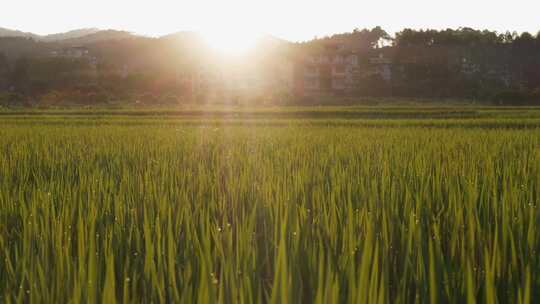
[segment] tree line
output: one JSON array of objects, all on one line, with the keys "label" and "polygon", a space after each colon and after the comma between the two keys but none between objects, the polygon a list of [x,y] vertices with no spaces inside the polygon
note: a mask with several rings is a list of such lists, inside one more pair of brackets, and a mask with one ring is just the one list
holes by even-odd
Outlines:
[{"label": "tree line", "polygon": [[[455,98],[472,99],[499,104],[540,104],[540,34],[508,32],[503,33],[465,28],[438,30],[425,30],[405,29],[392,36],[379,26],[371,29],[356,29],[351,32],[318,38],[302,43],[291,43],[277,39],[268,39],[243,60],[242,65],[247,66],[268,77],[278,77],[281,72],[275,68],[286,62],[294,62],[309,52],[315,52],[328,43],[337,43],[360,53],[360,65],[365,71],[373,68],[370,59],[379,56],[387,58],[391,79],[384,79],[377,73],[362,75],[358,78],[354,88],[349,94],[354,97],[366,96],[432,98]],[[30,38],[14,37],[0,38],[0,104],[20,104],[103,103],[115,100],[140,101],[147,103],[172,103],[205,101],[194,94],[184,81],[201,69],[227,65],[225,61],[206,47],[195,33],[180,33],[159,38],[133,36],[80,42],[91,55],[82,57],[50,56],[53,52],[71,47],[60,42],[39,42]],[[250,102],[298,102],[294,95],[279,87],[279,82],[271,82],[274,87],[250,99]],[[270,97],[269,92],[279,92]]]},{"label": "tree line", "polygon": [[535,35],[525,32],[521,34],[514,32],[499,33],[485,30],[481,31],[468,28],[454,30],[416,30],[406,29],[396,34],[392,47],[394,51],[394,62],[403,70],[397,82],[397,94],[420,95],[439,97],[460,97],[492,100],[498,103],[521,104],[538,103],[540,95],[540,33]]}]

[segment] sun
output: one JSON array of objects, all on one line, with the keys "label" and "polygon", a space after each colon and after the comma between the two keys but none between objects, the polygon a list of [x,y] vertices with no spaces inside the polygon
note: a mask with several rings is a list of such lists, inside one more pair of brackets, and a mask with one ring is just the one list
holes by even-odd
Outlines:
[{"label": "sun", "polygon": [[220,30],[213,30],[201,32],[203,38],[210,47],[218,51],[229,54],[240,54],[248,51],[255,46],[256,43],[260,36],[257,32],[243,29],[224,29]]}]

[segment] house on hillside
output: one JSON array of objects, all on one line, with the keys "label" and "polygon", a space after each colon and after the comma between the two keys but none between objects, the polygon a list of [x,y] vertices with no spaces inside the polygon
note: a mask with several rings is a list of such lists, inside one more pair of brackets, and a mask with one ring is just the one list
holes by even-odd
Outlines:
[{"label": "house on hillside", "polygon": [[87,48],[83,46],[74,46],[72,47],[67,47],[60,50],[56,50],[51,52],[51,56],[53,57],[74,58],[79,58],[88,57],[90,53],[88,49],[89,48]]},{"label": "house on hillside", "polygon": [[86,61],[89,65],[91,69],[95,71],[97,67],[98,61],[97,57],[92,55],[89,50],[89,49],[83,46],[74,46],[70,47],[67,47],[57,50],[50,52],[50,57],[74,60],[81,60]]}]

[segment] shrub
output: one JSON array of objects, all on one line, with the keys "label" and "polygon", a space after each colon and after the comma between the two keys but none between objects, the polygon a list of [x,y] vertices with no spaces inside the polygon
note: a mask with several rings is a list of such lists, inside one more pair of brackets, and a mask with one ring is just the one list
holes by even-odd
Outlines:
[{"label": "shrub", "polygon": [[522,105],[527,104],[529,100],[529,95],[521,91],[515,90],[505,90],[507,91],[502,91],[494,95],[494,100],[497,104],[502,105]]},{"label": "shrub", "polygon": [[5,106],[23,105],[27,102],[27,98],[23,95],[17,93],[11,92],[8,92],[4,93],[0,93],[0,105]]}]

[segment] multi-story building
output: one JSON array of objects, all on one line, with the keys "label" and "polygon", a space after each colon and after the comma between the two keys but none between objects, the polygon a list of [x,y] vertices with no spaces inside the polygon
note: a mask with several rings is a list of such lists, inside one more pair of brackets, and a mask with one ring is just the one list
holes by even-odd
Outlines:
[{"label": "multi-story building", "polygon": [[328,45],[320,52],[309,55],[301,59],[297,64],[295,82],[295,91],[297,95],[304,96],[326,93],[343,93],[353,88],[355,76],[358,72],[359,64],[359,58],[358,53],[350,50],[346,50],[339,45]]},{"label": "multi-story building", "polygon": [[387,57],[382,53],[381,53],[376,57],[370,58],[369,62],[371,67],[372,74],[379,75],[383,80],[387,82],[391,80],[392,78],[392,63],[391,59]]}]

